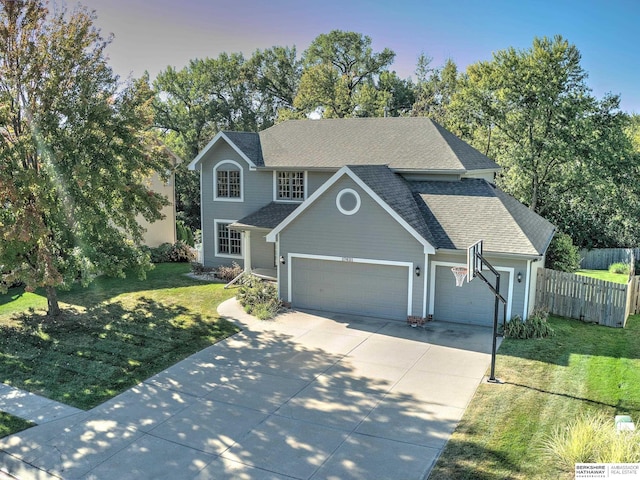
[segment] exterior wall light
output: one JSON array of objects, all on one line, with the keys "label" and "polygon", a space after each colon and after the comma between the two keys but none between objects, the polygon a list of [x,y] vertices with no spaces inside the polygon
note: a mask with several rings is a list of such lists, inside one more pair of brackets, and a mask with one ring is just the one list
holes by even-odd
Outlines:
[{"label": "exterior wall light", "polygon": [[521,283],[522,279],[522,274],[523,273],[519,272],[518,271],[517,278],[518,283]]},{"label": "exterior wall light", "polygon": [[285,260],[284,256],[281,255],[279,258],[279,260],[280,264],[284,265],[285,264]]},{"label": "exterior wall light", "polygon": [[420,266],[416,266],[415,271],[416,276],[419,277],[420,277],[420,275],[421,271]]}]

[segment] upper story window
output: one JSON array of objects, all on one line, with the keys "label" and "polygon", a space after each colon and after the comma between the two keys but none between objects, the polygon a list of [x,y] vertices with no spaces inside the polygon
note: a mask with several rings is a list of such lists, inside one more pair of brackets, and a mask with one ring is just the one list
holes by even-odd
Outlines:
[{"label": "upper story window", "polygon": [[214,199],[221,201],[243,201],[243,172],[241,166],[235,162],[230,160],[226,160],[218,163],[214,169]]},{"label": "upper story window", "polygon": [[293,201],[303,201],[305,198],[305,173],[303,172],[278,171],[276,174],[276,200]]}]

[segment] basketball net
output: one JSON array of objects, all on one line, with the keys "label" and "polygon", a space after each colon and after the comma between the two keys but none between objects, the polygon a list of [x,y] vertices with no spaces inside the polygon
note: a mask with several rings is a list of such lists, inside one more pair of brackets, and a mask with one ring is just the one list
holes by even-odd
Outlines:
[{"label": "basketball net", "polygon": [[468,267],[452,267],[451,269],[456,279],[456,286],[458,287],[462,287],[467,276],[468,271]]}]

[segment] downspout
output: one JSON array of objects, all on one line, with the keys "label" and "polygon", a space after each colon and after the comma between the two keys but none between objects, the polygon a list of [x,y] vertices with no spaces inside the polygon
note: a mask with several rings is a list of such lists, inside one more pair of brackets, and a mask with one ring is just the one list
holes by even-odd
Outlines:
[{"label": "downspout", "polygon": [[526,278],[525,283],[525,297],[522,320],[527,321],[529,310],[530,288],[531,271],[532,265],[532,260],[527,260]]}]

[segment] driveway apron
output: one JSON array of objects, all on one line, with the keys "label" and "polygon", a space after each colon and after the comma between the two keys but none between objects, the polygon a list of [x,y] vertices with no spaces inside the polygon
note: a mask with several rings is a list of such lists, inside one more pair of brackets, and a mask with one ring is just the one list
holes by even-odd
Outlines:
[{"label": "driveway apron", "polygon": [[414,329],[400,322],[319,312],[288,312],[271,321],[260,321],[245,314],[233,298],[220,305],[219,314],[244,326],[243,331],[182,361],[90,411],[77,411],[0,440],[0,466],[7,473],[24,480],[57,478],[72,479],[390,479],[425,479],[457,424],[490,364],[491,330],[481,327],[433,322]]}]

